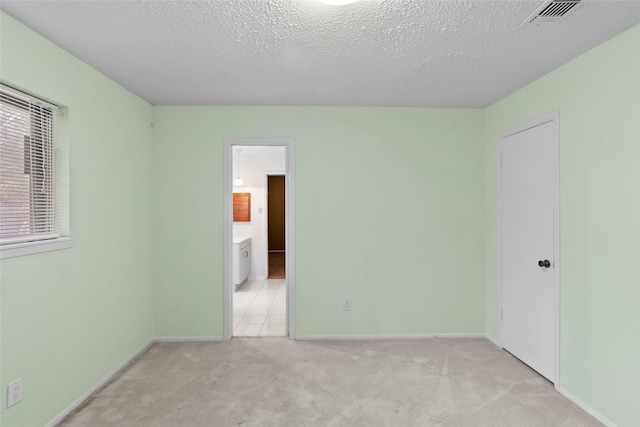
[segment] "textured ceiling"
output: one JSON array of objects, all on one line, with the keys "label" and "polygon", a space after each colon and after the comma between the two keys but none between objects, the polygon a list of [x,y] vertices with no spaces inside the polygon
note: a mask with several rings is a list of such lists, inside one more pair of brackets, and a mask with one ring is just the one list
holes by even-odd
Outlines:
[{"label": "textured ceiling", "polygon": [[153,104],[174,105],[383,106],[406,107],[485,107],[640,21],[640,2],[635,0],[619,1],[586,0],[559,24],[520,25],[543,1],[421,0],[365,0],[345,6],[329,6],[313,0],[89,1],[1,1],[2,9]]}]

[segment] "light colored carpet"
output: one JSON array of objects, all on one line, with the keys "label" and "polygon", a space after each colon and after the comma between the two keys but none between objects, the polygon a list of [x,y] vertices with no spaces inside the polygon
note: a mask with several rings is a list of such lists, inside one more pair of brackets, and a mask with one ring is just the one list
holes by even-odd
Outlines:
[{"label": "light colored carpet", "polygon": [[515,358],[483,339],[442,339],[351,341],[295,341],[284,338],[235,338],[228,342],[166,343],[155,344],[108,384],[62,422],[62,426],[399,426],[598,426],[597,421],[554,390],[551,384]]}]

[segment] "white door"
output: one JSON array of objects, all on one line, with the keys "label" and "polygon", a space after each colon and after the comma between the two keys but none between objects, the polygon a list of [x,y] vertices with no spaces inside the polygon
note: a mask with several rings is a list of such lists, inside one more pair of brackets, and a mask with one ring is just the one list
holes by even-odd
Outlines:
[{"label": "white door", "polygon": [[501,142],[501,169],[500,186],[501,214],[500,218],[502,305],[502,347],[550,380],[555,382],[555,325],[554,236],[554,209],[556,178],[555,155],[557,148],[556,124],[550,121],[503,138]]}]

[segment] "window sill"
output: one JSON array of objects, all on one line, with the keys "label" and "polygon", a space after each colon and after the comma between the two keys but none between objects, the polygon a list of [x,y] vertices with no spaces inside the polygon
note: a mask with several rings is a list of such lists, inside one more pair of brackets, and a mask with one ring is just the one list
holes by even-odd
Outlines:
[{"label": "window sill", "polygon": [[76,242],[76,238],[70,237],[63,237],[54,239],[12,244],[3,246],[0,249],[0,259],[3,259],[28,255],[65,249],[73,247]]}]

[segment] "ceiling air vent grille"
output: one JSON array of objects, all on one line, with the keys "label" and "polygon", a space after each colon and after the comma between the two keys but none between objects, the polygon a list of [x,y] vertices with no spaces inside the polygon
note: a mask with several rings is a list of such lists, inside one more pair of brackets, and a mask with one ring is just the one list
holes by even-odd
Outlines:
[{"label": "ceiling air vent grille", "polygon": [[570,11],[574,10],[580,4],[581,0],[548,0],[543,3],[535,12],[526,19],[524,23],[556,23],[563,19]]}]

